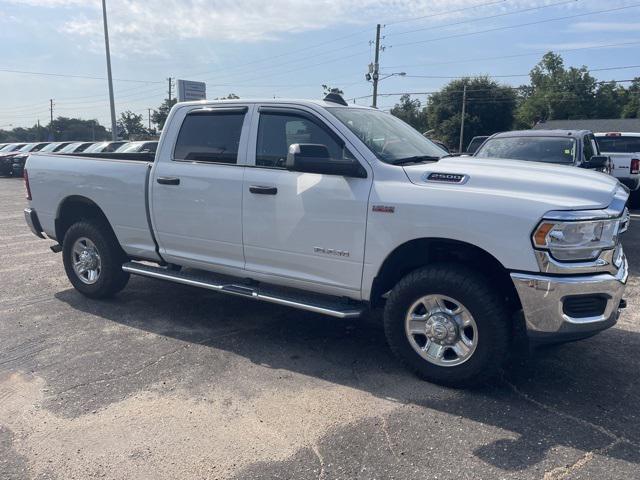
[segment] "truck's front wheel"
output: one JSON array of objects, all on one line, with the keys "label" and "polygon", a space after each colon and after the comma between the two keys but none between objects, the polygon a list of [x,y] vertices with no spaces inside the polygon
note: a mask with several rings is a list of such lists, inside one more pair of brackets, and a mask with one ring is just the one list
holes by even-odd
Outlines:
[{"label": "truck's front wheel", "polygon": [[122,270],[122,265],[127,259],[109,227],[97,221],[81,221],[72,225],[66,232],[63,243],[63,260],[66,273],[73,286],[81,293],[92,298],[104,298],[112,296],[124,288],[129,280],[129,274]]},{"label": "truck's front wheel", "polygon": [[498,372],[508,354],[509,317],[503,301],[497,293],[490,288],[486,279],[474,271],[457,265],[434,265],[414,271],[402,279],[392,291],[386,305],[384,315],[385,332],[391,348],[398,357],[421,377],[432,382],[450,386],[467,387],[482,383]]}]

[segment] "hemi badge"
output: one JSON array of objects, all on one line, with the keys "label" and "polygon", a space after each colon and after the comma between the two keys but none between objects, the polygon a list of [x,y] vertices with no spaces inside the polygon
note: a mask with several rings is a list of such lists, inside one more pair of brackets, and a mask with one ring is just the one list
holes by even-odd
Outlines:
[{"label": "hemi badge", "polygon": [[395,207],[393,206],[379,205],[373,205],[372,207],[372,211],[374,212],[387,213],[394,213],[395,211]]},{"label": "hemi badge", "polygon": [[455,183],[460,184],[466,183],[468,176],[463,174],[443,173],[435,172],[423,174],[423,180],[431,182]]}]

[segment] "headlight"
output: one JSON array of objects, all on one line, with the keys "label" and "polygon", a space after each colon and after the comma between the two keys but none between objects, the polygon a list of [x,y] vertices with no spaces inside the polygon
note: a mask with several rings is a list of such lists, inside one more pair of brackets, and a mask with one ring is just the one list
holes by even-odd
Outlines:
[{"label": "headlight", "polygon": [[596,259],[600,254],[602,250],[615,248],[620,230],[621,218],[590,221],[579,221],[563,222],[543,220],[533,234],[533,243],[536,248],[548,250],[557,261],[587,261]]}]

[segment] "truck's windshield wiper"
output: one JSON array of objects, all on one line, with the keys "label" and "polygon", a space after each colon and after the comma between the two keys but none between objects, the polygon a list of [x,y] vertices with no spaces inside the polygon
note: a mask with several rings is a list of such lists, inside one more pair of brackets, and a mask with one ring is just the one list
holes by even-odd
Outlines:
[{"label": "truck's windshield wiper", "polygon": [[426,161],[438,161],[441,157],[437,156],[423,155],[418,155],[409,157],[397,159],[392,162],[395,165],[401,165],[413,163],[418,163]]}]

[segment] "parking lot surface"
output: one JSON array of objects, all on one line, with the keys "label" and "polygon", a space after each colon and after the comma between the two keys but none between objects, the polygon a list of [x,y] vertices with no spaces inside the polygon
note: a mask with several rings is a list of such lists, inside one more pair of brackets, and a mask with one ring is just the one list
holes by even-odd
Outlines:
[{"label": "parking lot surface", "polygon": [[404,370],[387,349],[381,324],[373,319],[345,321],[160,281],[132,277],[128,287],[112,301],[94,301],[80,296],[66,280],[60,255],[48,250],[52,242],[34,238],[24,223],[22,212],[25,204],[22,180],[5,178],[0,180],[0,479],[82,479],[86,478],[139,479],[346,479],[427,478],[450,479],[508,478],[527,479],[639,478],[640,450],[640,217],[634,217],[624,242],[632,271],[626,296],[629,303],[617,326],[585,341],[542,349],[519,361],[495,384],[471,391],[447,389],[423,382]]}]

